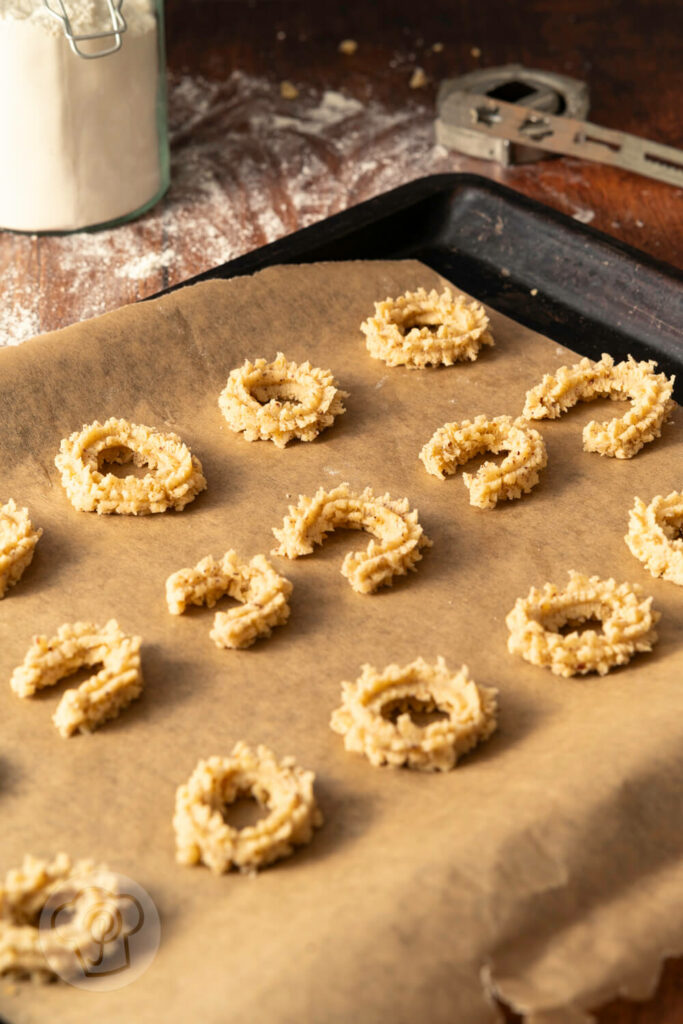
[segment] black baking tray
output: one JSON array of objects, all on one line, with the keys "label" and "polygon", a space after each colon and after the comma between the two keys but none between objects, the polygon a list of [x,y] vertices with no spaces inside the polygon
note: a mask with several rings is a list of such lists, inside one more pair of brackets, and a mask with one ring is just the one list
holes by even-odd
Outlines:
[{"label": "black baking tray", "polygon": [[208,271],[176,287],[216,278],[234,278],[276,264],[363,259],[419,259],[461,288],[497,310],[592,359],[607,351],[616,357],[656,358],[661,371],[678,374],[674,394],[679,402],[683,401],[683,274],[676,269],[548,207],[483,177],[467,174],[441,174],[418,179]]}]

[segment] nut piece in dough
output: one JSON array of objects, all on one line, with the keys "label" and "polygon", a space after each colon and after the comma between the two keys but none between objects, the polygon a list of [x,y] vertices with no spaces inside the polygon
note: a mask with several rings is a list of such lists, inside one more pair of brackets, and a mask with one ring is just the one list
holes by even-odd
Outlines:
[{"label": "nut piece in dough", "polygon": [[220,648],[247,648],[259,637],[269,637],[273,628],[286,622],[290,613],[288,598],[292,590],[291,582],[277,573],[263,555],[255,555],[249,563],[241,563],[235,551],[230,549],[219,561],[208,555],[193,568],[181,569],[170,576],[166,582],[166,600],[170,614],[181,615],[188,604],[214,606],[220,598],[227,595],[241,602],[241,606],[226,612],[217,612],[210,636]]},{"label": "nut piece in dough", "polygon": [[605,397],[615,400],[631,399],[632,406],[624,416],[600,423],[592,421],[585,426],[583,432],[584,450],[622,459],[632,458],[647,443],[660,436],[662,426],[675,404],[671,398],[675,378],[653,372],[658,364],[654,361],[637,362],[630,355],[626,361],[615,364],[612,357],[605,353],[597,363],[585,357],[574,366],[561,366],[554,375],[545,375],[540,383],[527,393],[523,416],[528,419],[554,419],[579,402]]},{"label": "nut piece in dough", "polygon": [[[170,507],[179,512],[207,487],[201,464],[175,433],[162,433],[151,427],[134,424],[122,419],[111,418],[102,424],[96,421],[62,441],[55,463],[61,474],[61,482],[72,505],[79,511],[95,511],[99,514],[113,513],[139,515],[163,512]],[[128,476],[120,478],[111,473],[100,473],[100,461],[106,457],[106,461],[125,464],[131,461],[138,467],[148,466],[150,471],[142,477]]]},{"label": "nut piece in dough", "polygon": [[345,412],[342,400],[349,395],[337,388],[333,375],[329,370],[313,367],[308,361],[301,364],[287,361],[281,351],[271,364],[260,358],[254,364],[246,360],[242,367],[233,370],[219,398],[219,407],[232,431],[243,432],[247,441],[270,440],[279,448],[283,448],[294,438],[304,441],[313,441],[320,432],[332,424],[336,416]]},{"label": "nut piece in dough", "polygon": [[118,715],[120,711],[140,695],[143,685],[139,653],[141,637],[125,635],[113,618],[104,627],[84,622],[61,625],[55,637],[35,636],[22,664],[14,670],[10,682],[13,691],[21,698],[33,696],[37,690],[50,686],[80,668],[102,664],[102,668],[76,688],[65,691],[53,716],[53,721],[62,737],[68,737],[77,731],[83,733],[91,732],[105,721]]},{"label": "nut piece in dough", "polygon": [[[290,756],[278,761],[266,746],[259,746],[255,753],[243,742],[238,742],[229,757],[214,756],[199,762],[187,783],[177,789],[173,823],[176,839],[176,859],[181,864],[192,865],[202,862],[217,874],[226,872],[233,866],[244,872],[252,872],[292,853],[294,846],[310,842],[314,829],[322,824],[322,816],[317,807],[313,791],[314,773],[300,768]],[[271,813],[253,825],[238,829],[226,823],[222,815],[223,808],[243,796],[250,796]]]},{"label": "nut piece in dough", "polygon": [[348,553],[344,559],[341,571],[358,593],[372,593],[383,585],[392,585],[394,576],[407,574],[421,558],[420,549],[432,545],[418,521],[417,510],[410,510],[407,498],[394,500],[389,495],[375,496],[369,487],[359,493],[352,493],[347,482],[330,491],[320,488],[312,498],[300,495],[298,506],[291,506],[281,529],[272,529],[280,545],[273,553],[294,559],[312,552],[316,544],[322,544],[327,534],[338,527],[366,530],[379,539],[372,540],[365,551]]},{"label": "nut piece in dough", "polygon": [[[496,730],[497,690],[477,685],[469,676],[467,666],[462,666],[455,674],[449,671],[443,658],[439,657],[433,666],[420,658],[405,667],[391,664],[381,674],[371,665],[363,665],[361,676],[355,681],[342,683],[342,705],[333,712],[330,724],[333,730],[343,735],[346,749],[365,754],[373,765],[403,766],[424,771],[447,771],[454,767],[459,757],[490,736]],[[410,710],[429,713],[435,711],[444,712],[447,717],[420,726],[411,719]]]},{"label": "nut piece in dough", "polygon": [[32,560],[35,547],[43,532],[41,528],[33,528],[26,508],[18,508],[11,498],[5,505],[0,506],[0,600],[4,596],[8,588],[17,583]]},{"label": "nut piece in dough", "polygon": [[[117,915],[116,898],[119,888],[118,877],[104,865],[97,865],[90,861],[77,861],[74,865],[65,853],[59,853],[52,862],[26,855],[21,868],[9,871],[0,887],[0,974],[45,981],[68,975],[77,956],[93,946],[93,913],[102,914],[104,898],[111,900],[113,913]],[[56,928],[40,929],[39,923],[42,910],[50,900],[62,905],[68,902],[72,914],[68,921]]]},{"label": "nut piece in dough", "polygon": [[665,497],[659,494],[646,506],[642,500],[636,497],[634,506],[629,515],[629,529],[625,539],[630,550],[645,566],[654,577],[658,577],[683,586],[683,493],[674,491]]},{"label": "nut piece in dough", "polygon": [[495,344],[488,329],[489,319],[482,305],[459,294],[454,297],[447,286],[440,295],[434,288],[428,293],[424,288],[375,303],[375,314],[361,324],[361,331],[366,335],[366,345],[372,357],[384,361],[389,367],[400,366],[423,369],[428,366],[451,365],[458,361],[476,360],[481,346]]},{"label": "nut piece in dough", "polygon": [[[521,656],[532,664],[550,668],[554,674],[566,677],[594,672],[604,675],[612,668],[627,663],[635,653],[650,651],[658,638],[654,627],[661,615],[651,608],[653,597],[643,597],[642,588],[636,584],[624,583],[617,585],[614,579],[602,580],[596,576],[589,578],[573,570],[569,572],[570,582],[563,590],[548,582],[540,589],[532,588],[526,598],[519,598],[505,620],[509,631],[508,650]],[[600,632],[591,628],[563,635],[558,631],[566,624],[577,625],[592,619],[600,620],[602,627]]]},{"label": "nut piece in dough", "polygon": [[470,492],[470,504],[483,509],[493,508],[498,500],[519,498],[537,484],[540,470],[547,465],[546,448],[542,436],[523,419],[512,420],[508,415],[491,419],[481,415],[472,420],[448,423],[438,429],[421,450],[420,457],[429,473],[442,478],[455,472],[458,466],[487,451],[497,454],[502,451],[510,452],[499,466],[492,462],[485,462],[475,475],[463,474],[463,480]]}]

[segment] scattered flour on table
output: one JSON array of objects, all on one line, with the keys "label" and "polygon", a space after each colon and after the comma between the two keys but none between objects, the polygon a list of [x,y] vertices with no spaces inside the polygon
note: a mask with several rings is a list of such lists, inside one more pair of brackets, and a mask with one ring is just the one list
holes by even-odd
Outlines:
[{"label": "scattered flour on table", "polygon": [[[171,142],[171,187],[166,198],[141,220],[110,230],[42,238],[0,235],[0,345],[16,344],[35,334],[102,313],[176,283],[377,194],[424,175],[461,169],[462,158],[434,144],[432,108],[424,99],[401,98],[393,110],[371,96],[362,102],[335,89],[318,92],[297,81],[300,96],[294,101],[281,98],[278,82],[236,71],[220,82],[184,74],[169,81],[169,119]],[[57,299],[64,318],[56,323],[39,291],[18,293],[18,277],[4,259],[3,243],[9,236],[12,262],[26,268],[37,246],[43,280],[50,280],[50,296]]]}]

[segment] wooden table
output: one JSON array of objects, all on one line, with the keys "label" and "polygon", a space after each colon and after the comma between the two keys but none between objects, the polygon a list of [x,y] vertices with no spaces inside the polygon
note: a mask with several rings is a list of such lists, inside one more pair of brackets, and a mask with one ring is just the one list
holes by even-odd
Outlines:
[{"label": "wooden table", "polygon": [[[433,0],[387,4],[271,0],[240,2],[213,0],[167,0],[167,33],[174,184],[164,201],[141,221],[112,231],[63,237],[23,236],[0,232],[0,344],[11,343],[133,301],[405,181],[436,171],[465,170],[489,176],[672,264],[683,267],[682,190],[614,169],[563,158],[506,169],[435,148],[431,131],[437,82],[477,68],[513,62],[560,72],[589,82],[593,121],[674,145],[681,145],[680,100],[683,83],[676,0],[531,0],[525,3]],[[679,1024],[683,1019],[683,960],[666,965],[656,994],[647,1005],[616,1001],[598,1013],[599,1024]],[[424,69],[428,84],[414,89],[408,84],[416,67]],[[338,52],[343,39],[355,39],[359,46],[352,56]],[[290,81],[299,92],[294,100],[281,96],[281,82]]]}]

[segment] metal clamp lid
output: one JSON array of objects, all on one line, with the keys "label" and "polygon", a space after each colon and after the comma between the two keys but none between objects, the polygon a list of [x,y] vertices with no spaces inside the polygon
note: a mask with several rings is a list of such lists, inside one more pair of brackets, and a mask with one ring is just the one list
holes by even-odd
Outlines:
[{"label": "metal clamp lid", "polygon": [[[122,47],[122,36],[128,26],[121,11],[123,0],[106,0],[109,16],[111,20],[111,27],[104,31],[98,32],[78,34],[74,33],[66,8],[64,0],[54,0],[61,10],[55,10],[50,4],[50,0],[43,0],[44,6],[50,15],[62,22],[64,34],[68,41],[72,51],[78,56],[84,59],[95,59],[115,53]],[[95,52],[88,52],[79,48],[79,43],[108,38],[114,38],[111,46]]]}]

